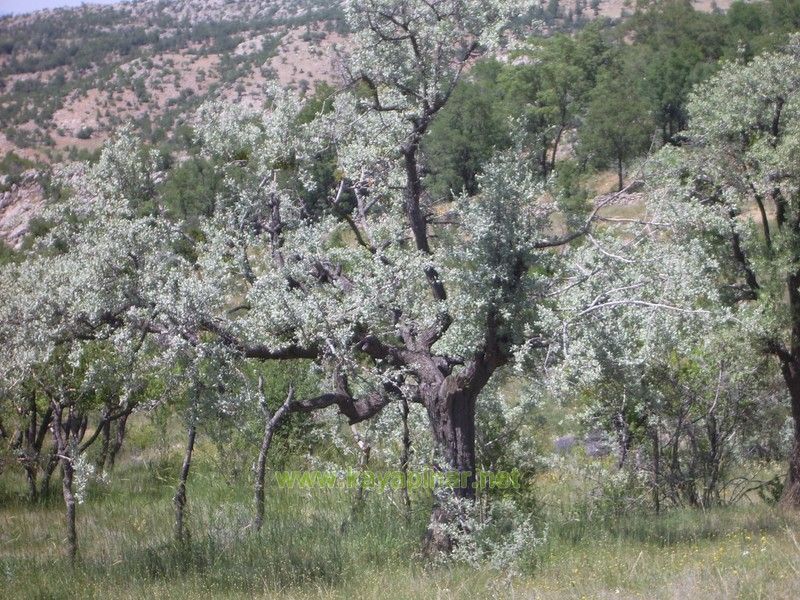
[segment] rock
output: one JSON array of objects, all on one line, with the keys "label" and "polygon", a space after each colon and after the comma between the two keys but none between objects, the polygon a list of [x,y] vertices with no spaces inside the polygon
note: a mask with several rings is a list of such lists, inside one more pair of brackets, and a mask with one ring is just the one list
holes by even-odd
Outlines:
[{"label": "rock", "polygon": [[567,436],[562,436],[555,439],[554,444],[556,452],[563,455],[569,454],[577,443],[577,438],[573,435],[565,435]]},{"label": "rock", "polygon": [[608,440],[606,435],[602,430],[596,429],[589,432],[586,436],[584,442],[584,447],[587,455],[591,457],[597,458],[606,456],[610,454],[612,449],[611,445]]}]

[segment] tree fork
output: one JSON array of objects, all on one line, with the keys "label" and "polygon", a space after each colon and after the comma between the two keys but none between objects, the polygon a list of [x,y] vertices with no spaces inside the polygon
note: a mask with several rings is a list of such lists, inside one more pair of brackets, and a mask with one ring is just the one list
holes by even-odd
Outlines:
[{"label": "tree fork", "polygon": [[256,462],[254,484],[254,495],[255,513],[253,525],[256,531],[260,531],[263,525],[265,506],[265,488],[266,460],[274,433],[290,410],[294,395],[294,388],[290,386],[286,400],[271,416],[266,400],[263,383],[263,379],[260,375],[258,385],[262,406],[265,416],[265,425],[258,457]]}]

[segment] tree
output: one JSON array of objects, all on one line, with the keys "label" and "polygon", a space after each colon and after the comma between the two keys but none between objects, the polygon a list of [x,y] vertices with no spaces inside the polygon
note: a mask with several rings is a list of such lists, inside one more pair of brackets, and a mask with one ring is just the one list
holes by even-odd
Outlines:
[{"label": "tree", "polygon": [[690,124],[686,134],[690,142],[683,148],[665,148],[661,153],[658,185],[652,201],[659,218],[673,223],[677,244],[693,237],[714,248],[726,268],[718,279],[742,326],[741,333],[753,342],[755,350],[776,357],[790,398],[794,427],[794,440],[782,502],[785,506],[800,507],[800,252],[800,177],[794,157],[800,141],[795,125],[800,107],[800,41],[795,37],[783,51],[760,55],[747,64],[730,63],[693,94],[689,107]]},{"label": "tree", "polygon": [[[513,363],[530,370],[558,344],[565,315],[575,307],[557,308],[560,293],[579,287],[605,268],[601,260],[589,269],[569,268],[571,244],[587,234],[601,205],[589,212],[565,212],[515,151],[502,153],[486,165],[475,196],[461,196],[448,218],[440,218],[423,178],[421,144],[439,112],[447,105],[467,65],[494,42],[514,11],[510,5],[472,0],[365,0],[346,5],[355,37],[354,54],[344,61],[351,85],[336,96],[330,109],[306,121],[301,100],[290,92],[272,90],[267,111],[253,112],[239,106],[208,104],[199,111],[197,131],[202,155],[217,171],[214,181],[221,181],[209,215],[199,218],[199,233],[192,237],[163,207],[154,167],[158,161],[125,129],[106,146],[97,164],[73,183],[76,197],[53,210],[54,228],[22,270],[3,272],[13,290],[19,276],[27,279],[26,293],[0,303],[14,317],[0,323],[13,355],[7,368],[23,368],[36,356],[48,357],[64,341],[104,338],[120,343],[144,335],[158,350],[158,364],[170,366],[183,356],[215,356],[226,369],[252,361],[309,360],[324,375],[319,393],[286,400],[287,413],[311,412],[333,406],[352,426],[377,416],[389,405],[407,402],[423,406],[437,450],[436,469],[459,474],[454,486],[440,489],[427,538],[429,551],[450,550],[459,515],[451,511],[450,497],[468,504],[475,500],[476,406],[485,388],[500,370]],[[330,152],[336,158],[333,176],[313,176]],[[190,420],[184,483],[189,471],[194,434]],[[269,445],[270,416],[261,439]],[[176,522],[182,499],[180,486],[176,495]],[[636,289],[645,296],[645,282]]]},{"label": "tree", "polygon": [[638,95],[636,86],[620,77],[614,77],[610,71],[606,71],[599,77],[597,85],[592,91],[591,100],[581,134],[582,149],[597,166],[615,165],[618,178],[618,189],[622,190],[624,186],[624,169],[630,160],[643,154],[650,145],[653,129],[651,120],[645,104]]},{"label": "tree", "polygon": [[478,177],[484,164],[488,162],[495,150],[507,148],[509,144],[507,125],[501,119],[495,106],[499,103],[496,80],[501,67],[497,62],[481,62],[474,67],[469,79],[462,82],[453,93],[452,97],[434,121],[423,144],[426,167],[430,170],[428,186],[435,198],[448,199],[454,194],[476,194],[478,187]]}]

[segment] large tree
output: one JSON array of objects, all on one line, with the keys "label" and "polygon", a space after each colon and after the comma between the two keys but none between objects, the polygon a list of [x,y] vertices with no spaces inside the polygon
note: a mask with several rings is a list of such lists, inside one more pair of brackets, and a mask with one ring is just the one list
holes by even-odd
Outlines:
[{"label": "large tree", "polygon": [[[592,315],[603,306],[600,274],[614,255],[585,250],[599,259],[570,270],[569,246],[587,233],[596,214],[566,214],[521,159],[522,148],[500,155],[486,166],[474,196],[460,198],[450,213],[442,214],[425,188],[420,144],[433,121],[449,100],[466,67],[495,42],[513,12],[509,4],[476,0],[362,0],[346,4],[357,50],[342,63],[349,83],[312,121],[302,117],[302,103],[294,95],[273,89],[266,112],[250,112],[238,106],[211,103],[197,113],[197,133],[204,157],[216,170],[212,214],[199,220],[191,234],[165,210],[156,174],[158,163],[125,129],[105,148],[97,165],[72,182],[75,195],[53,211],[54,228],[41,242],[38,256],[2,271],[3,290],[25,290],[2,296],[0,322],[14,356],[4,367],[6,374],[46,360],[62,345],[101,338],[123,346],[145,334],[168,366],[177,356],[213,353],[224,362],[307,359],[327,375],[319,395],[287,398],[287,413],[335,407],[351,425],[372,418],[395,400],[424,405],[438,453],[436,468],[465,474],[445,495],[469,502],[475,497],[475,405],[491,378],[506,365],[543,355],[561,338],[564,316],[555,303],[562,293],[592,281]],[[428,548],[447,550],[452,541],[446,527],[454,516],[442,501],[433,511]],[[642,276],[635,287],[639,304],[659,305],[646,299],[652,291],[663,301],[663,280]]]}]

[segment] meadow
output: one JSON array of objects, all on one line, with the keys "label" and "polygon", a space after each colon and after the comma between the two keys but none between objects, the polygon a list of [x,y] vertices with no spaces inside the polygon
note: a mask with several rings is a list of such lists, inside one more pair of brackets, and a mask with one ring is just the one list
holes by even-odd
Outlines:
[{"label": "meadow", "polygon": [[368,492],[362,502],[356,502],[353,490],[315,490],[281,489],[269,478],[265,524],[261,532],[252,531],[252,492],[247,477],[226,477],[214,444],[200,442],[188,489],[188,541],[174,542],[172,497],[180,464],[180,447],[174,443],[160,453],[146,452],[144,438],[154,433],[143,423],[107,482],[92,482],[78,511],[79,561],[73,568],[63,555],[63,504],[56,481],[49,497],[32,506],[24,500],[24,479],[13,470],[4,471],[0,484],[0,596],[19,598],[343,598],[532,598],[551,599],[574,598],[796,598],[800,593],[800,519],[759,500],[709,510],[673,509],[658,515],[642,510],[622,515],[580,502],[582,484],[545,469],[533,481],[537,517],[547,539],[526,564],[514,572],[494,570],[486,564],[438,563],[422,557],[419,550],[429,514],[430,498],[420,493],[414,497],[410,514],[403,509],[399,496]]}]

